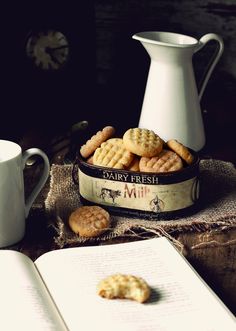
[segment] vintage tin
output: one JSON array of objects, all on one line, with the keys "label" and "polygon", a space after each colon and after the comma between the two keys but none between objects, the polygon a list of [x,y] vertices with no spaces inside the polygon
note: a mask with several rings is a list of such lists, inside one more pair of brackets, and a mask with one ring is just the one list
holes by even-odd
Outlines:
[{"label": "vintage tin", "polygon": [[173,215],[180,211],[191,210],[199,198],[199,159],[196,153],[192,152],[194,155],[194,162],[189,166],[187,166],[180,171],[156,174],[155,173],[137,172],[100,167],[89,164],[80,158],[78,160],[78,172],[79,192],[82,203],[87,204],[97,204],[116,214],[148,218],[159,218],[164,216]]}]

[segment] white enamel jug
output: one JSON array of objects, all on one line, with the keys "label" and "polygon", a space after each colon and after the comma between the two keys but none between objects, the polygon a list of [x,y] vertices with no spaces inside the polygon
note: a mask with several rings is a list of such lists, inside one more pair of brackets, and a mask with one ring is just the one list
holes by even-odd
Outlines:
[{"label": "white enamel jug", "polygon": [[[133,35],[133,38],[140,41],[148,53],[151,60],[139,123],[139,128],[146,128],[152,130],[157,133],[160,137],[166,141],[170,139],[176,139],[186,146],[196,151],[201,150],[205,144],[205,133],[200,105],[200,101],[207,83],[215,66],[223,52],[224,46],[222,38],[218,35],[211,33],[205,35],[199,40],[189,36],[175,33],[151,31],[149,32],[141,32]],[[219,48],[215,55],[206,75],[199,94],[198,94],[193,67],[192,60],[193,54],[198,51],[211,40],[216,40],[219,44]]]}]

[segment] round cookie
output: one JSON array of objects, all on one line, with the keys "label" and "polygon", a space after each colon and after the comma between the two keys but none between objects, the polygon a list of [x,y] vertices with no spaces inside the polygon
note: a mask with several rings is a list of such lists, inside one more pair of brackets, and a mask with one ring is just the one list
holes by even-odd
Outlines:
[{"label": "round cookie", "polygon": [[190,165],[193,161],[194,157],[193,156],[190,152],[187,147],[186,147],[182,144],[176,140],[174,139],[170,139],[172,140],[167,141],[167,143],[166,143],[168,147],[182,158],[186,163]]},{"label": "round cookie", "polygon": [[94,237],[98,236],[108,229],[110,225],[110,216],[108,212],[102,208],[98,206],[82,206],[77,209],[73,212],[71,214],[68,222],[70,227],[73,232],[81,236],[88,237]]},{"label": "round cookie", "polygon": [[140,159],[139,168],[140,166],[140,171],[145,172],[161,173],[164,172],[177,171],[182,169],[183,167],[183,163],[181,159],[177,154],[172,151],[168,150],[163,150],[159,155],[151,158],[143,157]]},{"label": "round cookie", "polygon": [[129,166],[129,165],[132,161],[134,157],[134,155],[126,149],[123,143],[123,140],[119,138],[112,138],[101,144],[101,147],[97,148],[94,154],[93,159],[93,163],[94,165],[107,167],[119,169],[124,169],[124,168]]},{"label": "round cookie", "polygon": [[110,138],[114,135],[115,131],[114,127],[110,126],[106,126],[100,131],[99,131],[88,140],[87,141],[84,145],[81,146],[80,151],[82,157],[87,158],[94,153],[95,150],[105,141]]},{"label": "round cookie", "polygon": [[132,128],[128,130],[127,130],[123,136],[123,140],[125,148],[128,150],[133,153],[137,155],[146,157],[150,157],[158,155],[161,151],[163,147],[163,142],[161,138],[151,130],[139,128]]}]

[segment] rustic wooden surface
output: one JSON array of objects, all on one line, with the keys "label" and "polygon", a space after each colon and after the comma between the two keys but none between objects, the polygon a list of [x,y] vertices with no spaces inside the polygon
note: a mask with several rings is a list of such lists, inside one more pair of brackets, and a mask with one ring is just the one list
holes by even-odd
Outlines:
[{"label": "rustic wooden surface", "polygon": [[[205,281],[217,294],[236,316],[236,242],[235,244],[236,236],[236,230],[231,230],[227,232],[218,232],[212,233],[207,231],[203,233],[184,233],[175,237],[188,248],[187,259]],[[205,241],[211,242],[211,244],[203,245]]]}]

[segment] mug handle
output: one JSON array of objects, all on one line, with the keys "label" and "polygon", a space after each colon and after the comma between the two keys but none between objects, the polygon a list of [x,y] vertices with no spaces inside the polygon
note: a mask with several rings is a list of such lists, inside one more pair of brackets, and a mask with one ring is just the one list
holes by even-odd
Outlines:
[{"label": "mug handle", "polygon": [[37,148],[31,148],[23,152],[22,159],[22,166],[24,170],[25,166],[25,165],[27,161],[30,157],[34,155],[38,155],[42,157],[44,164],[43,171],[41,176],[38,182],[27,199],[26,198],[25,207],[25,217],[27,218],[30,209],[34,201],[41,190],[45,184],[49,176],[50,170],[50,164],[47,155],[41,150]]},{"label": "mug handle", "polygon": [[224,44],[223,40],[219,35],[212,33],[208,33],[200,38],[199,43],[199,47],[195,50],[198,51],[208,43],[209,41],[214,40],[218,42],[219,44],[219,48],[216,52],[216,53],[213,57],[213,59],[207,71],[200,90],[199,95],[199,101],[201,101],[202,96],[204,92],[205,88],[212,73],[223,52],[224,48]]}]

